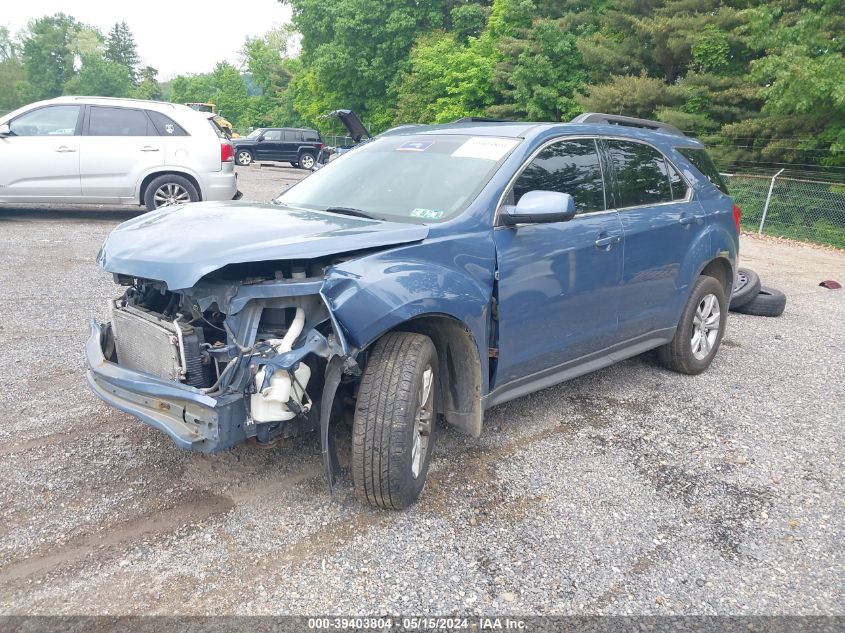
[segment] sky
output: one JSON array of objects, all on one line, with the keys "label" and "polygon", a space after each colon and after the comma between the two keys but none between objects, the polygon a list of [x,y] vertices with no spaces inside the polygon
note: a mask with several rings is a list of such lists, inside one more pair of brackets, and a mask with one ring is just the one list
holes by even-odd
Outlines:
[{"label": "sky", "polygon": [[239,67],[241,61],[238,53],[247,36],[256,36],[290,21],[291,9],[276,0],[146,0],[114,0],[110,2],[99,0],[28,0],[24,1],[4,0],[0,16],[0,23],[14,33],[24,27],[31,19],[62,12],[71,15],[81,22],[98,27],[105,35],[114,23],[125,20],[133,33],[143,65],[150,65],[159,70],[159,81],[166,81],[178,74],[209,72],[217,61],[227,60]]}]

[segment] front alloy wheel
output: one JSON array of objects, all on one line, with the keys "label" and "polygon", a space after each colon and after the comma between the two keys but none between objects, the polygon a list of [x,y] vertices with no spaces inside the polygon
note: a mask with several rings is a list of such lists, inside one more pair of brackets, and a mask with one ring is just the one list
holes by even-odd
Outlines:
[{"label": "front alloy wheel", "polygon": [[252,154],[248,151],[240,151],[237,155],[237,161],[239,165],[244,166],[249,166],[253,159]]},{"label": "front alloy wheel", "polygon": [[429,442],[431,435],[434,416],[433,405],[433,383],[434,373],[432,368],[429,364],[424,370],[418,398],[418,406],[415,418],[411,463],[411,471],[414,478],[418,478],[422,469],[423,462],[428,453]]}]

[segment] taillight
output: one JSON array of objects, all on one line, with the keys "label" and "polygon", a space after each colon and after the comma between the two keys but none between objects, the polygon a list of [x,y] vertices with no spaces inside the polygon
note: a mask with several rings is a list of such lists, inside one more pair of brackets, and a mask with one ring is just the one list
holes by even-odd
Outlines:
[{"label": "taillight", "polygon": [[221,162],[226,162],[234,160],[234,149],[231,143],[221,143]]},{"label": "taillight", "polygon": [[733,216],[738,234],[740,232],[741,216],[741,210],[739,206],[733,203]]}]

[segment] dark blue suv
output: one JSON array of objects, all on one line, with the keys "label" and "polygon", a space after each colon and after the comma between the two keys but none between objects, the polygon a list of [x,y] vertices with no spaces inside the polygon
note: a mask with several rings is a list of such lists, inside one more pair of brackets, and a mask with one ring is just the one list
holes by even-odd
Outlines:
[{"label": "dark blue suv", "polygon": [[566,124],[461,121],[445,126],[401,126],[355,148],[283,193],[273,204],[197,203],[145,214],[116,227],[103,246],[97,260],[126,290],[113,305],[110,324],[93,323],[87,347],[89,385],[101,399],[163,431],[184,449],[215,453],[250,438],[265,443],[311,431],[319,433],[329,488],[338,472],[334,436],[345,414],[352,420],[352,475],[359,498],[377,506],[402,509],[415,501],[424,486],[439,419],[477,437],[487,408],[655,348],[662,363],[672,370],[696,375],[709,367],[723,336],[737,263],[739,214],[700,143],[665,125],[593,113]]}]

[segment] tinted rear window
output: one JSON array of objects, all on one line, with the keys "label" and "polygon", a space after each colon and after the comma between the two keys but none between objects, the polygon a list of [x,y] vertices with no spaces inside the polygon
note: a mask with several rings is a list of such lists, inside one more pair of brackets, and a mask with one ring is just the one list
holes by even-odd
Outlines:
[{"label": "tinted rear window", "polygon": [[651,146],[635,142],[611,140],[606,142],[615,170],[619,193],[621,198],[618,207],[627,207],[668,202],[672,200],[672,193],[665,160],[662,154]]},{"label": "tinted rear window", "polygon": [[688,148],[676,148],[678,152],[686,158],[714,185],[723,193],[728,194],[727,186],[707,153],[704,149]]},{"label": "tinted rear window", "polygon": [[91,106],[90,110],[88,135],[93,136],[148,136],[148,119],[143,111],[135,109]]},{"label": "tinted rear window", "polygon": [[147,113],[151,119],[159,135],[164,136],[188,136],[187,132],[179,125],[167,116],[161,113],[154,111],[147,111]]}]

